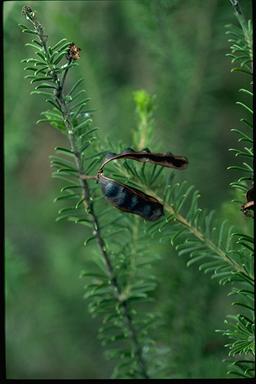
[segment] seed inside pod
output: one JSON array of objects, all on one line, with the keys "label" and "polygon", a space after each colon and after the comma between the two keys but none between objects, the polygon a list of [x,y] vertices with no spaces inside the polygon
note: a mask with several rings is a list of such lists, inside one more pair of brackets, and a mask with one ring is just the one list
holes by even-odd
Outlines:
[{"label": "seed inside pod", "polygon": [[98,181],[101,186],[102,191],[105,197],[112,205],[121,210],[130,213],[138,215],[142,217],[146,220],[153,221],[159,219],[163,214],[163,206],[158,200],[151,196],[150,196],[135,188],[130,187],[122,183],[116,181],[110,178],[103,176],[103,174],[98,174]]}]

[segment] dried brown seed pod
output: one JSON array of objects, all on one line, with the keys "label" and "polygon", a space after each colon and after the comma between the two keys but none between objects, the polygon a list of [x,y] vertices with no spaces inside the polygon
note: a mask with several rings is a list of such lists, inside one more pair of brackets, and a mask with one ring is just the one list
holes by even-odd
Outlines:
[{"label": "dried brown seed pod", "polygon": [[122,159],[130,159],[142,162],[149,162],[165,167],[171,168],[175,168],[181,170],[186,168],[188,164],[187,158],[183,156],[176,156],[169,152],[165,153],[153,153],[147,148],[141,151],[135,151],[130,147],[119,154],[111,153],[107,154],[100,168],[100,173],[106,164],[113,160],[124,158]]},{"label": "dried brown seed pod", "polygon": [[248,216],[253,216],[253,215],[250,211],[251,209],[254,213],[255,207],[255,196],[254,186],[249,190],[248,191],[246,195],[247,202],[241,206],[241,209],[244,214]]}]

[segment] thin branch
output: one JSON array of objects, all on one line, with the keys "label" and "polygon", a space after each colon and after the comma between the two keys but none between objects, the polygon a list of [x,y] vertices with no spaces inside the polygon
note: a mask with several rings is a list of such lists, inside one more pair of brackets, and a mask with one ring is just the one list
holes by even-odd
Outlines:
[{"label": "thin branch", "polygon": [[253,279],[253,276],[247,273],[247,271],[234,260],[230,257],[219,247],[203,234],[198,228],[193,226],[185,217],[175,211],[175,210],[172,206],[167,204],[158,196],[152,191],[148,192],[154,197],[164,204],[165,209],[169,214],[174,215],[177,221],[188,229],[190,233],[202,242],[211,250],[217,255],[221,257],[227,264],[231,265],[235,272],[245,273],[250,279]]},{"label": "thin branch", "polygon": [[[144,378],[149,379],[147,372],[146,365],[143,357],[142,350],[138,340],[138,336],[133,324],[132,318],[128,306],[127,302],[120,299],[122,291],[115,275],[111,261],[111,260],[108,254],[105,242],[102,236],[97,216],[94,209],[93,201],[90,196],[90,192],[88,183],[85,177],[81,176],[80,179],[80,183],[83,193],[85,210],[88,212],[92,219],[93,233],[94,234],[100,251],[102,256],[105,261],[109,275],[110,280],[115,292],[115,296],[120,305],[123,309],[123,311],[133,342],[135,351],[141,371]],[[74,129],[68,108],[63,96],[63,87],[57,93],[63,116],[68,133],[71,149],[75,153],[76,165],[79,172],[81,175],[83,173],[81,157],[79,152],[75,146],[74,139],[73,140]]]},{"label": "thin branch", "polygon": [[[173,214],[179,223],[186,227],[191,233],[192,234],[202,242],[217,255],[221,257],[225,262],[231,265],[236,272],[248,273],[242,268],[242,267],[231,258],[220,248],[209,239],[205,237],[203,233],[199,231],[199,229],[195,227],[181,215],[174,210],[173,207],[165,203],[165,209],[166,209],[168,213]],[[253,277],[249,275],[248,275],[251,279]]]},{"label": "thin branch", "polygon": [[[157,199],[160,203],[164,205],[165,210],[171,215],[173,215],[178,222],[182,225],[187,228],[187,229],[191,234],[202,242],[212,251],[217,255],[221,257],[227,264],[231,265],[235,272],[243,273],[251,279],[254,277],[250,274],[241,266],[234,260],[228,256],[226,252],[225,252],[210,239],[205,236],[198,228],[194,226],[183,216],[179,213],[177,213],[173,207],[165,202],[164,202],[162,198],[146,185],[143,185],[144,189],[144,192],[148,194]],[[119,172],[126,176],[130,176],[128,172],[123,168],[120,167]],[[136,181],[141,185],[141,180],[135,177]]]},{"label": "thin branch", "polygon": [[[61,80],[55,72],[55,79],[57,87],[56,94],[56,101],[60,108],[67,131],[71,149],[75,156],[76,166],[80,176],[79,179],[82,189],[83,199],[85,210],[90,216],[93,229],[93,234],[97,242],[101,254],[105,262],[116,300],[122,309],[125,320],[130,333],[135,353],[142,377],[146,379],[150,378],[147,372],[146,364],[143,355],[142,346],[140,345],[137,332],[134,326],[132,318],[127,301],[122,300],[122,291],[114,271],[109,254],[108,254],[106,245],[101,233],[99,222],[94,207],[93,201],[91,198],[90,191],[87,179],[95,177],[83,176],[83,170],[80,152],[76,148],[74,137],[74,128],[70,112],[63,93],[64,85],[72,59],[70,59]],[[29,12],[24,11],[26,18],[30,20],[38,34],[38,36],[42,44],[49,65],[51,68],[50,57],[45,36],[41,24],[38,22],[35,14],[30,7],[26,7]]]},{"label": "thin branch", "polygon": [[245,18],[238,0],[229,0],[234,10],[235,15],[238,21],[241,26],[244,36],[246,42],[249,49],[249,53],[252,64],[251,67],[252,70],[251,73],[252,75],[253,69],[253,58],[252,39],[250,33],[249,33]]}]

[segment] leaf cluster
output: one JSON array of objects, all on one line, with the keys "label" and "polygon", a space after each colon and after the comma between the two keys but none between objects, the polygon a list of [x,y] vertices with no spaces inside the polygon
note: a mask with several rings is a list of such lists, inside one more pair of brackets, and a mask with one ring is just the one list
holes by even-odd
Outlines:
[{"label": "leaf cluster", "polygon": [[49,47],[42,27],[39,23],[34,12],[30,9],[25,11],[26,17],[32,24],[32,30],[21,24],[22,31],[38,36],[29,45],[35,52],[35,57],[24,59],[25,70],[32,72],[27,77],[36,88],[30,93],[42,95],[53,108],[42,112],[42,118],[36,123],[48,123],[63,133],[67,139],[67,146],[55,147],[56,154],[50,157],[54,177],[61,180],[60,194],[54,199],[65,205],[58,212],[57,221],[67,220],[86,226],[90,234],[85,240],[84,245],[90,249],[91,242],[97,242],[100,252],[92,255],[81,275],[85,282],[85,298],[88,302],[88,308],[92,316],[101,316],[102,324],[99,330],[99,340],[107,350],[107,357],[115,360],[114,378],[147,378],[162,375],[165,368],[164,359],[155,357],[158,352],[162,355],[163,350],[155,345],[152,336],[154,331],[159,325],[158,318],[149,312],[147,316],[141,316],[141,309],[153,300],[153,295],[156,285],[156,280],[152,270],[152,263],[158,259],[155,255],[149,255],[144,250],[146,237],[139,220],[122,215],[107,205],[97,184],[93,180],[91,186],[79,176],[89,175],[97,169],[106,151],[100,149],[91,116],[92,110],[88,109],[89,100],[84,89],[81,89],[82,79],[77,80],[70,90],[64,90],[68,71],[78,63],[68,60],[67,52],[70,42],[64,39]]}]

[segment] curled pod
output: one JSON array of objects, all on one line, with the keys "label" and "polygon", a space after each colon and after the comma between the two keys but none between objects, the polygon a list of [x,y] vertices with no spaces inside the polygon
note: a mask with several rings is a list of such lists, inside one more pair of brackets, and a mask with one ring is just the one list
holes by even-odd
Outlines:
[{"label": "curled pod", "polygon": [[142,162],[150,162],[164,167],[173,168],[181,170],[186,168],[188,164],[187,158],[183,156],[176,156],[169,152],[163,153],[153,153],[147,148],[141,151],[136,151],[131,148],[128,148],[122,152],[118,154],[110,152],[106,156],[101,166],[100,171],[102,171],[105,165],[113,160],[124,158],[122,159],[130,159]]},{"label": "curled pod", "polygon": [[142,217],[146,220],[153,221],[159,219],[163,214],[163,206],[158,200],[151,196],[150,196],[135,188],[130,187],[105,176],[100,172],[98,175],[98,181],[101,187],[103,193],[106,199],[114,206],[122,211],[138,215]]},{"label": "curled pod", "polygon": [[247,202],[241,206],[241,209],[244,214],[248,216],[253,216],[253,214],[249,212],[250,210],[254,212],[255,210],[255,193],[254,186],[249,190],[248,191],[246,195]]},{"label": "curled pod", "polygon": [[255,194],[254,185],[250,190],[249,189],[246,195],[247,201],[247,202],[252,201],[256,200],[255,199]]}]

